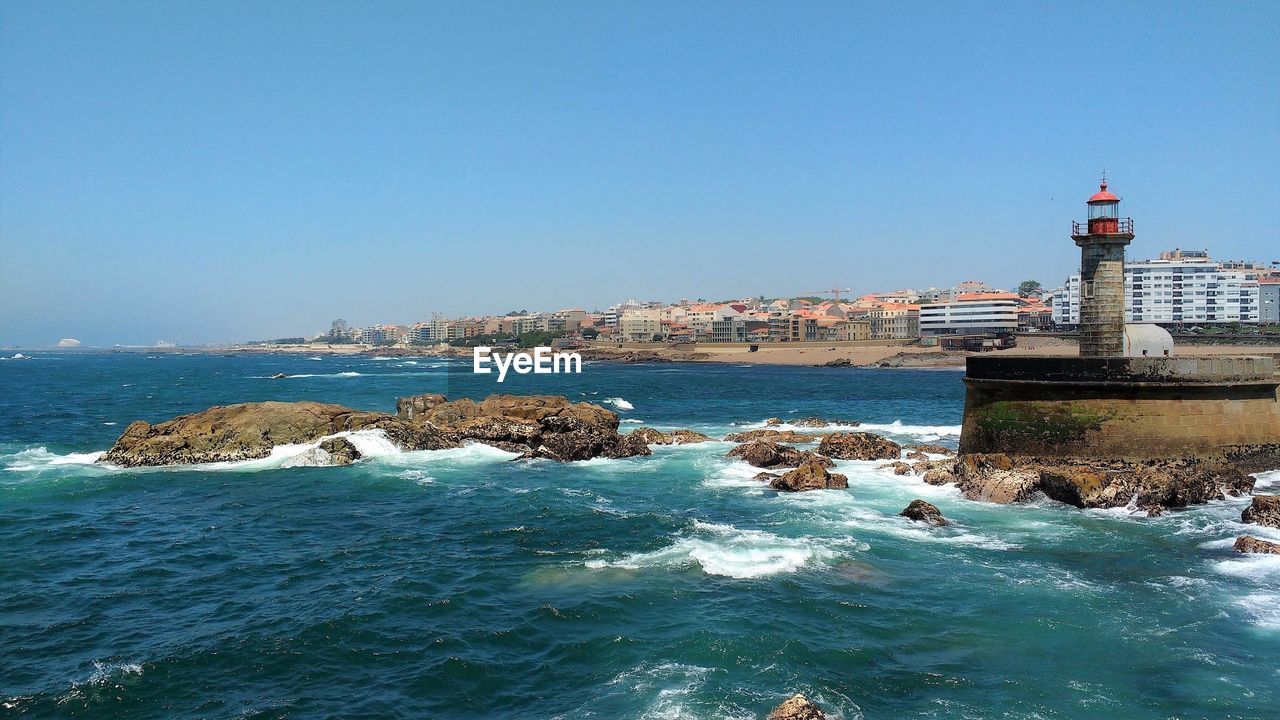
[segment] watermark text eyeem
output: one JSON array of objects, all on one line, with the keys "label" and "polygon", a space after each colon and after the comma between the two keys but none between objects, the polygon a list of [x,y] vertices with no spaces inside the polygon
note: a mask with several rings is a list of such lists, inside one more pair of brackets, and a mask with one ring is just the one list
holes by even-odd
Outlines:
[{"label": "watermark text eyeem", "polygon": [[478,346],[473,349],[473,372],[477,374],[489,374],[495,366],[498,372],[497,382],[503,382],[509,369],[519,374],[581,373],[582,356],[575,352],[566,353],[555,351],[548,347],[540,346],[528,351],[520,351],[507,353],[493,352],[490,346]]}]

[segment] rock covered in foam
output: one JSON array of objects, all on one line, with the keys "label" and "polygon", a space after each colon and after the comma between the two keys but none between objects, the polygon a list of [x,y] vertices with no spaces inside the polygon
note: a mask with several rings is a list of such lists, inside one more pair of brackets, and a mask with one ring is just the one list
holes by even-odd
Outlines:
[{"label": "rock covered in foam", "polygon": [[894,442],[872,433],[864,432],[842,433],[826,435],[819,444],[818,452],[826,456],[838,459],[853,460],[897,460],[901,453],[901,446]]},{"label": "rock covered in foam", "polygon": [[1241,517],[1243,522],[1275,528],[1280,528],[1280,495],[1260,495],[1253,497],[1251,504],[1242,513]]},{"label": "rock covered in foam", "polygon": [[797,468],[769,481],[770,488],[785,492],[795,492],[830,489],[844,489],[848,487],[848,481],[846,476],[842,474],[829,472],[821,463],[808,461]]},{"label": "rock covered in foam", "polygon": [[140,420],[130,424],[100,461],[127,467],[206,463],[257,459],[267,457],[275,446],[315,442],[329,435],[360,430],[379,429],[397,446],[406,450],[444,449],[457,446],[457,442],[434,427],[415,424],[385,413],[358,411],[340,405],[311,402],[277,402],[271,401],[218,406],[152,425]]},{"label": "rock covered in foam", "polygon": [[317,448],[329,454],[333,465],[347,465],[351,464],[361,457],[361,453],[351,441],[345,437],[327,438]]},{"label": "rock covered in foam", "polygon": [[1275,554],[1280,555],[1280,543],[1276,543],[1259,539],[1252,536],[1245,535],[1238,537],[1233,546],[1234,551],[1242,553]]},{"label": "rock covered in foam", "polygon": [[802,694],[795,694],[780,704],[768,715],[767,720],[825,720],[826,716],[821,709]]}]

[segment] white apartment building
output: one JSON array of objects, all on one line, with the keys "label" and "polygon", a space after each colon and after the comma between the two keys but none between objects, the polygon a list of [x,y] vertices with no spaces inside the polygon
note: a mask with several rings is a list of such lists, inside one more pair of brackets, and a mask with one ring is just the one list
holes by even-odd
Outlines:
[{"label": "white apartment building", "polygon": [[984,334],[1014,332],[1018,328],[1019,300],[1016,293],[977,292],[958,294],[952,301],[921,304],[919,314],[919,328],[921,336],[953,334]]},{"label": "white apartment building", "polygon": [[[1255,274],[1248,271],[1225,269],[1209,257],[1207,251],[1177,251],[1163,252],[1159,259],[1127,262],[1124,271],[1126,322],[1166,324],[1258,323],[1260,319],[1259,285]],[[1079,324],[1080,278],[1078,274],[1068,279],[1065,291],[1054,298],[1054,322],[1066,325]]]}]

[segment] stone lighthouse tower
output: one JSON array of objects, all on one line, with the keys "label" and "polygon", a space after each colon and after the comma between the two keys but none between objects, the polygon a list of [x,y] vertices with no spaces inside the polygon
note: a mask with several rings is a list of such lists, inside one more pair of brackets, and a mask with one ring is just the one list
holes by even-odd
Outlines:
[{"label": "stone lighthouse tower", "polygon": [[1124,248],[1134,239],[1132,218],[1119,218],[1119,197],[1110,191],[1104,178],[1098,191],[1087,202],[1089,212],[1087,226],[1073,220],[1073,240],[1081,249],[1081,264],[1079,352],[1083,357],[1121,357],[1124,353],[1125,327],[1124,270]]}]

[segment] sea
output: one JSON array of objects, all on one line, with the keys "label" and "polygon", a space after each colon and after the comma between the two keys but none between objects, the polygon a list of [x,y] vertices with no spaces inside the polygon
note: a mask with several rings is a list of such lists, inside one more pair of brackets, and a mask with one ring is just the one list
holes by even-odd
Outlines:
[{"label": "sea", "polygon": [[[759,470],[725,457],[729,442],[654,448],[653,456],[580,462],[524,461],[482,444],[441,451],[401,452],[374,431],[354,436],[366,459],[347,467],[313,467],[299,461],[306,446],[284,447],[261,461],[125,470],[93,462],[132,420],[158,421],[214,405],[259,400],[318,400],[393,412],[397,397],[426,392],[479,399],[491,393],[560,394],[617,411],[623,427],[691,428],[713,436],[814,415],[851,421],[897,441],[958,444],[964,391],[960,372],[703,364],[585,364],[580,375],[475,375],[468,362],[430,358],[30,351],[0,362],[0,718],[760,718],[791,693],[802,692],[836,718],[1280,718],[1280,556],[1240,556],[1230,546],[1240,533],[1280,541],[1280,531],[1240,524],[1243,497],[1148,517],[1130,508],[1084,511],[1046,500],[1006,506],[964,500],[953,487],[933,487],[870,462],[839,461],[850,488],[780,495],[752,478]],[[930,528],[898,516],[915,497],[936,504],[952,524]],[[1280,472],[1258,475],[1259,492],[1280,492]]]}]

